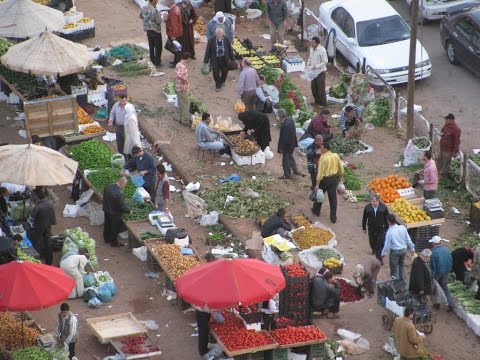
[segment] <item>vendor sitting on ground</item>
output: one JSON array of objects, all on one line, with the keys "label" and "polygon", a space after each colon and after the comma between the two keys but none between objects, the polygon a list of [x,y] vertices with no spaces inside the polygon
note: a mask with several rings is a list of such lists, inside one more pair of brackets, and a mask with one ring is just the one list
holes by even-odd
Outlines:
[{"label": "vendor sitting on ground", "polygon": [[336,315],[339,311],[340,301],[340,287],[333,275],[328,269],[321,269],[317,275],[312,281],[311,293],[310,296],[313,315],[325,315],[329,318],[339,317]]},{"label": "vendor sitting on ground", "polygon": [[352,105],[347,105],[342,111],[339,118],[339,127],[342,133],[342,137],[357,137],[356,134],[359,131],[354,131],[354,128],[358,129],[362,122],[362,119],[360,115],[359,111],[356,106]]},{"label": "vendor sitting on ground", "polygon": [[202,121],[197,124],[195,131],[196,144],[201,148],[213,150],[218,150],[221,155],[227,153],[225,144],[221,141],[219,132],[209,127],[209,125],[211,122],[211,117],[209,113],[202,113]]},{"label": "vendor sitting on ground", "polygon": [[84,293],[84,284],[83,275],[87,272],[86,269],[93,271],[92,266],[87,257],[88,253],[85,248],[82,248],[77,251],[79,252],[72,251],[68,252],[61,258],[60,263],[60,268],[64,270],[65,273],[76,281],[75,287],[72,290],[68,298],[73,299],[71,298],[83,297]]},{"label": "vendor sitting on ground", "polygon": [[381,267],[381,262],[374,256],[368,256],[359,263],[355,265],[353,273],[353,279],[356,284],[362,289],[366,290],[367,294],[369,298],[373,296],[377,278],[379,272]]},{"label": "vendor sitting on ground", "polygon": [[249,130],[253,131],[254,138],[255,138],[262,151],[267,147],[272,139],[270,132],[270,124],[268,116],[258,111],[254,110],[242,112],[238,115],[239,120],[245,125],[243,130],[241,134],[246,136]]},{"label": "vendor sitting on ground", "polygon": [[289,237],[287,232],[292,230],[292,226],[286,219],[286,211],[284,208],[280,208],[277,212],[268,219],[263,225],[261,231],[261,236],[264,238],[277,234],[283,237]]},{"label": "vendor sitting on ground", "polygon": [[3,265],[18,259],[17,248],[24,238],[19,234],[15,234],[11,240],[4,236],[0,236],[0,265]]}]

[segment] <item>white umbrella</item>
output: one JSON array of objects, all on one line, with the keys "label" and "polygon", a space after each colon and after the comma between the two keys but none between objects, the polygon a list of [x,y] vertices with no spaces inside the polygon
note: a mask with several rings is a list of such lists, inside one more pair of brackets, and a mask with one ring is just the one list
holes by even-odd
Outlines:
[{"label": "white umbrella", "polygon": [[38,36],[10,47],[7,52],[1,58],[1,63],[8,68],[15,71],[40,75],[49,75],[53,76],[58,75],[62,76],[84,71],[94,60],[86,46],[62,38],[52,33],[44,32]]},{"label": "white umbrella", "polygon": [[56,151],[46,147],[29,144],[24,144],[20,145],[12,145],[0,146],[0,183],[5,182],[19,184],[24,184],[30,186],[52,186],[68,184],[72,183],[78,167],[78,163]]},{"label": "white umbrella", "polygon": [[0,3],[0,36],[11,38],[22,38],[33,37],[40,34],[45,31],[57,31],[63,28],[65,24],[64,14],[60,11],[54,9],[47,6],[36,3],[30,0],[6,0]]}]

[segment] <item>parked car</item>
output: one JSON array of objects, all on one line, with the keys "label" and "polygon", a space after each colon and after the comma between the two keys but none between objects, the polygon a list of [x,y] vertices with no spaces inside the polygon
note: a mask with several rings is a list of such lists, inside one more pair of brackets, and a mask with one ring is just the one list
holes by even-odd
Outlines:
[{"label": "parked car", "polygon": [[[404,83],[408,81],[410,29],[406,23],[394,8],[384,0],[331,0],[320,5],[319,20],[326,32],[335,31],[337,50],[355,67],[363,65],[363,59],[367,60],[365,64],[375,70],[391,85]],[[415,80],[425,79],[431,75],[432,67],[428,53],[418,40],[416,50],[416,65]]]},{"label": "parked car", "polygon": [[[447,9],[452,6],[457,5],[465,4],[470,2],[472,0],[419,0],[419,9],[418,22],[423,24],[431,20],[439,20],[443,18],[447,13]],[[407,4],[411,6],[413,0],[406,0]]]},{"label": "parked car", "polygon": [[441,22],[440,27],[441,42],[446,50],[448,60],[453,64],[461,64],[477,76],[480,76],[480,5],[473,7],[464,9],[458,8],[451,11],[451,15],[444,17]]}]

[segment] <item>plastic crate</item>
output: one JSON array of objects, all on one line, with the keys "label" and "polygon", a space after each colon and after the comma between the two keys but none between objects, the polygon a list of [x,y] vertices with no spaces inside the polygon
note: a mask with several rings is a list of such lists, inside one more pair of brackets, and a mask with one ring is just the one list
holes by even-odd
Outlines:
[{"label": "plastic crate", "polygon": [[150,252],[148,250],[147,255],[147,268],[148,272],[150,272],[157,273],[162,271],[162,270],[156,259],[152,256]]},{"label": "plastic crate", "polygon": [[87,29],[80,31],[73,32],[68,34],[62,33],[60,35],[61,37],[74,42],[80,41],[86,39],[95,37],[95,27]]},{"label": "plastic crate", "polygon": [[287,287],[288,289],[289,285],[296,284],[309,284],[309,275],[308,271],[305,270],[305,267],[302,266],[305,271],[305,275],[301,277],[290,277],[283,266],[281,266],[281,270],[286,280]]},{"label": "plastic crate", "polygon": [[260,351],[258,352],[245,354],[239,355],[233,357],[234,360],[264,360],[265,356],[265,352],[264,351]]},{"label": "plastic crate", "polygon": [[[128,93],[128,89],[126,85],[121,82],[116,84],[107,83],[107,97],[109,100],[113,100],[116,96],[125,95],[129,94]],[[112,87],[116,85],[124,85],[124,88],[120,90],[117,90]]]},{"label": "plastic crate", "polygon": [[267,360],[288,360],[288,349],[286,348],[282,349],[275,349],[267,351],[265,351],[265,355],[264,359]]},{"label": "plastic crate", "polygon": [[430,240],[433,236],[439,235],[440,225],[429,225],[427,226],[426,226],[410,229],[408,231],[413,242],[420,241],[426,241]]},{"label": "plastic crate", "polygon": [[325,343],[320,343],[316,344],[313,344],[309,346],[307,356],[307,360],[315,360],[313,359],[319,360],[323,360],[325,356],[326,348]]}]

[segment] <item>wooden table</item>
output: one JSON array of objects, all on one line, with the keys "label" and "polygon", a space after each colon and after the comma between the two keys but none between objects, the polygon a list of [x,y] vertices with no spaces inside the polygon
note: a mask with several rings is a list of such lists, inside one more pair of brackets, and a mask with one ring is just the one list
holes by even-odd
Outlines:
[{"label": "wooden table", "polygon": [[[272,338],[273,343],[271,344],[266,345],[258,347],[249,348],[238,350],[232,351],[227,348],[217,335],[214,330],[210,329],[210,332],[217,342],[218,344],[223,350],[227,356],[232,357],[246,354],[255,353],[261,351],[271,350],[279,348],[279,344]],[[267,333],[264,329],[262,332],[266,332]]]}]

